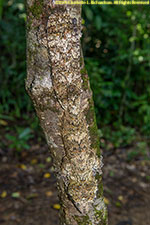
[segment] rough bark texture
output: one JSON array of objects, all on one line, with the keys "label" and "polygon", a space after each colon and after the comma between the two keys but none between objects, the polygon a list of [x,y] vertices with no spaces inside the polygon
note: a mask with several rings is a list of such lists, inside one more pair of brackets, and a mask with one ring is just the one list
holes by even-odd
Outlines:
[{"label": "rough bark texture", "polygon": [[33,101],[34,105],[49,146],[55,168],[57,179],[59,195],[61,203],[61,224],[66,225],[97,225],[107,225],[107,212],[104,204],[101,175],[102,162],[99,147],[99,141],[92,97],[87,73],[84,67],[84,63],[81,51],[80,41],[81,35],[81,5],[75,5],[55,6],[50,0],[27,0],[27,73],[26,88]]}]

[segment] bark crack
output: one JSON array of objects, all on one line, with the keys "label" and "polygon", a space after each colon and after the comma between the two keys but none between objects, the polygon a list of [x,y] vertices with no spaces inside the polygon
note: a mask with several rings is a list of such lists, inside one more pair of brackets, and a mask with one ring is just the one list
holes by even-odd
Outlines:
[{"label": "bark crack", "polygon": [[54,92],[55,96],[55,98],[59,104],[62,109],[65,110],[66,110],[61,101],[57,95],[57,93],[55,89],[55,86],[53,81],[54,79],[52,67],[52,63],[50,53],[50,49],[48,45],[48,31],[47,27],[48,29],[48,24],[49,18],[47,18],[45,30],[46,36],[47,50],[49,61],[49,66],[51,78]]},{"label": "bark crack", "polygon": [[80,210],[77,206],[73,198],[72,197],[68,192],[68,190],[65,190],[66,194],[67,194],[68,198],[72,203],[79,213],[82,215],[82,212]]}]

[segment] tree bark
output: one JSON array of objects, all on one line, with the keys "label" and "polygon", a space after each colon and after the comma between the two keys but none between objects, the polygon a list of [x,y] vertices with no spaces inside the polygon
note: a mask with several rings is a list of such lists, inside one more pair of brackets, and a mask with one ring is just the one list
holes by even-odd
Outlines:
[{"label": "tree bark", "polygon": [[90,89],[88,77],[84,64],[81,48],[80,40],[81,36],[81,5],[55,5],[51,0],[27,0],[27,71],[26,88],[33,102],[48,144],[53,161],[57,178],[57,182],[61,207],[61,224],[66,225],[107,225],[107,211],[103,199],[102,172],[102,159],[99,148],[99,139],[98,135],[91,89]]}]

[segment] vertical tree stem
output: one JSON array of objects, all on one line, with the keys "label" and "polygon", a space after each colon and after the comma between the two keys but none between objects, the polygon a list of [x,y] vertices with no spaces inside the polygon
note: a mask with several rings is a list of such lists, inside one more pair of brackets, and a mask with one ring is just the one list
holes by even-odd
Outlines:
[{"label": "vertical tree stem", "polygon": [[102,165],[101,157],[99,149],[99,139],[98,135],[93,102],[87,73],[84,67],[84,62],[82,57],[80,40],[81,36],[81,5],[62,5],[56,6],[49,0],[27,0],[27,73],[26,88],[33,102],[47,141],[53,160],[55,168],[59,193],[61,204],[61,224],[66,225],[76,225],[80,224],[85,225],[92,224],[107,225],[107,212],[103,201],[102,178],[101,180],[102,173],[101,169]]}]

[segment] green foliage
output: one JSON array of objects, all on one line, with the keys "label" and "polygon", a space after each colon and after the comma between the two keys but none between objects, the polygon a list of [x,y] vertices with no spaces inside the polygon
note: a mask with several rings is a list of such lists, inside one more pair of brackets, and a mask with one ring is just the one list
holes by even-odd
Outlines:
[{"label": "green foliage", "polygon": [[[83,6],[83,20],[85,21],[83,29],[83,37],[82,41],[86,58],[86,66],[90,79],[91,87],[93,91],[94,101],[96,109],[96,113],[98,124],[102,131],[104,137],[113,143],[114,147],[125,146],[131,144],[134,140],[136,136],[136,132],[139,132],[143,135],[150,135],[150,78],[149,74],[150,70],[150,15],[146,6],[128,6],[124,7],[120,6],[109,6],[103,5],[101,6],[93,5],[91,6]],[[90,16],[86,16],[88,12]]]},{"label": "green foliage", "polygon": [[3,0],[1,0],[0,3],[0,18],[1,20],[3,9],[3,2],[4,4]]},{"label": "green foliage", "polygon": [[10,144],[8,145],[10,149],[14,149],[18,152],[20,152],[25,149],[29,149],[30,147],[28,143],[27,142],[33,137],[32,132],[33,131],[29,128],[16,127],[16,133],[15,131],[16,135],[14,136],[15,135],[6,134],[6,138],[9,140]]},{"label": "green foliage", "polygon": [[[112,143],[114,148],[117,148],[121,146],[122,147],[128,146],[133,143],[133,140],[134,142],[136,137],[135,135],[135,131],[134,129],[130,127],[126,127],[122,125],[115,127],[113,130],[109,127],[105,127],[102,129],[103,133],[104,136],[106,140],[108,140]],[[108,147],[106,146],[105,146],[106,148]]]},{"label": "green foliage", "polygon": [[0,114],[10,114],[16,117],[21,117],[23,112],[24,113],[28,112],[32,110],[31,103],[26,93],[24,81],[26,73],[26,54],[25,47],[26,43],[25,38],[25,20],[26,18],[23,0],[10,1],[3,1],[2,19],[0,21],[0,50],[1,48],[0,61],[1,66],[0,69],[0,81],[1,85],[0,92]]},{"label": "green foliage", "polygon": [[130,161],[134,159],[135,159],[140,156],[140,157],[144,159],[148,159],[147,152],[148,147],[146,142],[140,141],[142,142],[138,142],[135,148],[128,153],[127,156],[127,160]]},{"label": "green foliage", "polygon": [[[26,37],[25,24],[26,18],[24,2],[23,0],[10,0],[8,1],[3,1],[3,4],[0,5],[0,14],[1,18],[0,23],[0,50],[1,48],[0,61],[1,65],[0,70],[0,81],[1,85],[0,94],[0,119],[8,120],[8,126],[6,130],[6,134],[3,140],[7,139],[0,145],[5,147],[6,143],[9,148],[14,150],[18,153],[25,149],[29,149],[30,147],[29,142],[33,137],[31,129],[36,130],[38,126],[38,119],[30,119],[30,114],[33,113],[33,109],[32,104],[25,90],[26,63],[26,43],[25,39]],[[21,127],[17,125],[12,130],[12,125],[17,124],[18,118],[24,119],[31,128],[26,128],[21,125]]]}]

